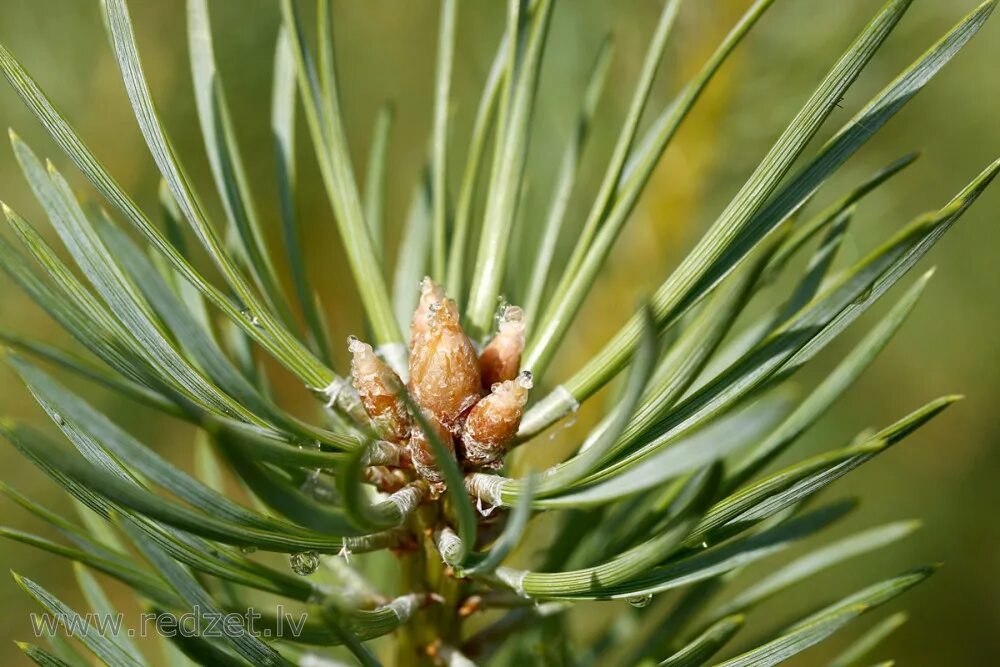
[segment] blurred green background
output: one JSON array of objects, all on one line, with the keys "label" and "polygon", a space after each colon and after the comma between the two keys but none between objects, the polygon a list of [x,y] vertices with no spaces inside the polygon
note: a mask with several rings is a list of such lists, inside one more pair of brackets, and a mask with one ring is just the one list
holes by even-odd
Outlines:
[{"label": "blurred green background", "polygon": [[[994,186],[925,261],[939,269],[909,323],[856,387],[798,447],[794,456],[842,443],[864,428],[884,425],[935,396],[959,391],[968,397],[906,442],[838,483],[833,494],[862,496],[862,507],[837,533],[908,516],[924,519],[924,529],[896,547],[838,568],[758,611],[769,623],[914,565],[943,560],[943,570],[879,615],[907,607],[912,617],[873,657],[896,657],[901,665],[991,665],[1000,662],[1000,523],[996,518],[1000,494],[1000,270],[1000,187]],[[656,286],[727,202],[836,57],[880,4],[875,0],[778,0],[712,86],[668,152],[552,373],[560,378],[620,325],[640,296]],[[921,211],[941,206],[1000,152],[1000,18],[995,16],[974,41],[821,192],[820,205],[905,152],[920,148],[924,158],[862,204],[840,261],[852,261]],[[370,0],[336,3],[337,48],[354,166],[363,168],[375,109],[388,98],[396,105],[389,183],[390,252],[427,150],[438,6],[434,0]],[[156,211],[157,174],[139,135],[105,40],[97,0],[1,0],[0,40],[21,59],[113,173],[148,211]],[[616,131],[660,5],[659,0],[566,0],[557,4],[536,117],[524,221],[539,221],[595,49],[608,31],[616,36],[615,60],[569,220],[578,225]],[[268,119],[271,64],[278,14],[274,0],[211,0],[218,56],[257,194],[274,240],[278,240]],[[157,102],[189,171],[206,196],[211,186],[191,91],[182,0],[130,2],[144,61]],[[320,289],[335,341],[362,329],[360,313],[310,151],[300,150],[301,208],[310,272]],[[974,5],[971,0],[922,0],[915,4],[825,128],[822,140]],[[462,1],[453,96],[452,166],[461,161],[480,87],[503,25],[503,2]],[[685,4],[650,106],[660,110],[747,5],[749,0],[693,0]],[[185,466],[190,460],[192,432],[87,387],[87,396],[129,429]],[[0,564],[39,581],[72,604],[80,600],[68,564],[27,548],[1,543]],[[0,277],[0,321],[3,327],[61,344],[71,344],[5,277]],[[0,664],[24,662],[11,640],[30,639],[29,599],[8,578],[0,584]],[[92,193],[6,85],[0,85],[0,125],[12,126],[39,152],[52,158],[90,198]],[[57,510],[70,507],[56,488],[4,442],[0,454],[4,480]],[[0,197],[42,228],[42,219],[7,147],[0,149]],[[23,387],[5,368],[0,368],[0,404],[3,412],[42,425],[43,417]],[[808,388],[862,335],[884,307],[850,329],[797,380]],[[858,624],[811,651],[795,664],[819,664],[863,629]],[[0,505],[4,525],[46,531],[6,499]],[[551,458],[583,433],[591,417],[587,412],[541,458]],[[209,200],[217,221],[221,218],[218,201]],[[617,612],[607,605],[593,614]]]}]

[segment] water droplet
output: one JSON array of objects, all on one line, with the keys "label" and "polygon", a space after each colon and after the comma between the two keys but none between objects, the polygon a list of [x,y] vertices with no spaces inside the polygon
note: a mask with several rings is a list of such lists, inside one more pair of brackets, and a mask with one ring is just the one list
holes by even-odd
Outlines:
[{"label": "water droplet", "polygon": [[248,308],[245,308],[240,311],[242,316],[249,320],[252,325],[259,328],[263,328],[261,323],[258,317]]},{"label": "water droplet", "polygon": [[240,551],[244,554],[251,554],[257,551],[257,547],[248,545],[244,545],[239,547]]},{"label": "water droplet", "polygon": [[653,599],[653,595],[641,595],[627,598],[627,602],[632,606],[638,608],[643,608],[649,605]]},{"label": "water droplet", "polygon": [[320,502],[330,502],[334,501],[336,496],[333,487],[325,482],[319,469],[311,471],[300,487],[300,491]]},{"label": "water droplet", "polygon": [[307,576],[312,574],[318,569],[320,562],[318,553],[314,551],[301,552],[290,554],[289,559],[292,571],[301,576]]},{"label": "water droplet", "polygon": [[55,422],[60,426],[61,426],[65,425],[65,421],[63,417],[58,413],[53,413],[52,417]]}]

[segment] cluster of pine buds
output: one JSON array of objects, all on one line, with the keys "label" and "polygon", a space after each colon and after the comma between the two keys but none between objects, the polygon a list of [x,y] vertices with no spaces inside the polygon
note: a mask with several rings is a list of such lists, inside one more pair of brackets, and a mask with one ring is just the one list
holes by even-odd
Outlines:
[{"label": "cluster of pine buds", "polygon": [[[370,468],[371,480],[384,491],[392,491],[411,482],[414,475],[428,483],[436,494],[443,490],[443,478],[429,438],[436,436],[465,470],[496,469],[516,435],[532,383],[531,372],[519,370],[524,344],[524,327],[521,308],[509,305],[502,310],[497,333],[480,353],[462,328],[456,304],[429,277],[422,280],[420,301],[410,324],[407,392],[415,409],[420,410],[422,419],[415,419],[401,394],[403,381],[375,352],[371,346],[351,336],[348,346],[352,356],[352,381],[377,437],[400,447],[405,453],[396,469]],[[422,424],[434,432],[429,437]]]}]

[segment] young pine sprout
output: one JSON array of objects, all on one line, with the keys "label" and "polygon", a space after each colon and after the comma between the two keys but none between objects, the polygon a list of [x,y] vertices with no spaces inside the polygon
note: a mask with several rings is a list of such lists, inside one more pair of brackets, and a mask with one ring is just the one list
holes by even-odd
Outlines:
[{"label": "young pine sprout", "polygon": [[[0,491],[53,528],[46,537],[0,527],[0,536],[71,559],[86,601],[105,614],[117,603],[155,611],[159,622],[227,613],[216,632],[169,635],[162,644],[133,644],[131,631],[18,647],[38,665],[89,664],[84,648],[109,665],[598,665],[771,665],[805,650],[931,575],[927,566],[836,595],[837,600],[780,628],[756,620],[752,634],[741,631],[760,603],[833,567],[907,537],[918,524],[900,520],[823,542],[824,530],[856,509],[858,502],[816,495],[936,417],[959,397],[942,396],[884,426],[803,454],[797,443],[840,397],[868,401],[852,385],[901,327],[930,278],[909,273],[982,194],[1000,167],[991,163],[939,208],[914,219],[874,249],[837,258],[854,219],[870,215],[862,201],[916,161],[911,153],[854,183],[838,172],[982,27],[997,0],[977,6],[894,77],[886,77],[867,101],[852,87],[910,7],[910,0],[886,0],[866,24],[845,14],[857,31],[752,170],[677,266],[642,267],[661,283],[600,347],[582,352],[583,309],[633,214],[676,134],[747,34],[764,20],[773,0],[753,0],[713,50],[669,44],[685,25],[711,36],[710,12],[684,12],[697,3],[663,0],[645,47],[624,50],[642,62],[617,62],[612,39],[590,45],[597,55],[574,94],[573,58],[543,66],[586,16],[571,3],[556,13],[553,0],[509,0],[488,70],[478,71],[480,36],[456,39],[469,3],[441,0],[426,110],[394,126],[413,106],[386,101],[373,125],[363,180],[355,170],[345,111],[359,87],[341,88],[334,40],[370,3],[340,14],[329,0],[277,0],[281,16],[251,11],[241,21],[276,21],[247,35],[277,35],[271,62],[256,47],[237,62],[217,62],[210,13],[226,1],[185,0],[193,100],[167,100],[149,83],[127,0],[102,0],[103,24],[146,148],[162,179],[159,205],[145,210],[149,192],[128,193],[102,159],[116,144],[93,144],[72,125],[80,109],[63,114],[11,52],[0,45],[0,71],[66,156],[46,163],[12,131],[12,153],[52,230],[2,205],[10,233],[0,235],[0,269],[76,342],[66,351],[0,325],[0,354],[52,421],[45,430],[0,417],[0,435],[74,499],[82,518],[62,516],[2,483]],[[312,285],[301,225],[335,226],[365,319],[349,323],[328,283]],[[83,381],[172,425],[169,459],[100,412]],[[241,126],[266,103],[232,99],[226,73],[233,67],[271,71],[270,133],[256,146]],[[409,170],[391,157],[429,143],[415,128],[432,118],[427,161],[402,207],[386,195]],[[171,136],[174,126],[200,129],[210,169],[205,179],[183,161],[193,142]],[[51,615],[84,618],[37,583],[15,573],[15,581]],[[311,169],[330,201],[306,212],[296,183]],[[842,359],[831,359],[831,340],[859,323],[871,327]],[[620,103],[603,100],[611,66],[635,87]],[[365,334],[348,340],[349,369],[330,340],[328,322]],[[123,582],[137,599],[105,596],[91,570]],[[198,122],[164,124],[157,107],[193,111]],[[687,80],[656,81],[665,60],[677,57]],[[554,428],[578,406],[594,428]],[[303,609],[305,621],[289,634],[282,610]],[[783,41],[792,52],[814,46],[794,34]],[[473,100],[452,79],[481,83]],[[858,634],[864,650],[885,632]],[[551,31],[552,22],[568,15],[571,30]],[[802,552],[794,561],[773,557],[794,546]],[[541,133],[538,117],[567,131]],[[815,384],[792,378],[808,364]],[[554,174],[540,157],[562,154]],[[263,173],[276,174],[275,184],[250,182]],[[759,136],[772,135],[773,108]],[[864,75],[879,78],[889,58]],[[53,373],[75,377],[70,390]]]},{"label": "young pine sprout", "polygon": [[441,463],[438,458],[431,443],[431,438],[436,438],[438,442],[442,444],[450,456],[454,457],[455,453],[453,434],[438,420],[434,414],[421,408],[423,420],[419,425],[414,428],[408,449],[416,473],[423,478],[435,484],[436,489],[442,488],[445,478],[440,467]]},{"label": "young pine sprout", "polygon": [[412,421],[400,393],[404,386],[398,375],[383,361],[377,357],[371,346],[352,336],[349,340],[348,347],[352,357],[351,367],[352,381],[375,432],[380,437],[395,443],[404,443],[409,439]]},{"label": "young pine sprout", "polygon": [[[402,384],[398,376],[375,353],[371,346],[352,336],[347,343],[352,356],[353,385],[361,399],[375,434],[392,442],[406,444],[415,475],[432,483],[439,492],[446,481],[429,440],[435,437],[452,454],[463,469],[497,465],[516,435],[532,384],[531,372],[518,369],[524,339],[521,308],[506,305],[501,316],[497,333],[477,359],[474,345],[462,328],[457,306],[431,278],[425,277],[421,283],[421,297],[410,326],[410,395],[422,418],[414,421],[401,394]],[[390,474],[384,466],[373,466],[378,472],[368,472],[367,478],[382,489],[395,489],[407,476],[398,469]],[[496,378],[485,395],[479,386],[486,375]]]},{"label": "young pine sprout", "polygon": [[497,333],[485,347],[479,357],[479,363],[483,387],[488,390],[496,383],[512,380],[518,375],[525,343],[525,324],[523,320],[524,313],[520,307],[508,305],[504,307],[500,315]]},{"label": "young pine sprout", "polygon": [[429,329],[429,323],[432,312],[432,305],[436,308],[438,304],[446,302],[446,296],[443,288],[435,283],[429,276],[425,276],[420,283],[420,295],[417,307],[411,319],[409,327],[409,346],[410,356],[413,357],[414,346],[421,335]]},{"label": "young pine sprout", "polygon": [[473,465],[484,465],[493,463],[501,459],[506,452],[506,447],[516,435],[532,384],[532,377],[530,371],[522,371],[515,379],[495,382],[492,386],[490,394],[480,400],[470,411],[463,427],[462,442],[466,460]]},{"label": "young pine sprout", "polygon": [[481,376],[478,358],[474,345],[460,325],[458,309],[454,301],[445,297],[428,278],[423,283],[430,286],[422,296],[411,327],[414,338],[410,342],[411,353],[409,361],[409,389],[414,401],[454,434],[459,434],[465,414],[481,397]]}]

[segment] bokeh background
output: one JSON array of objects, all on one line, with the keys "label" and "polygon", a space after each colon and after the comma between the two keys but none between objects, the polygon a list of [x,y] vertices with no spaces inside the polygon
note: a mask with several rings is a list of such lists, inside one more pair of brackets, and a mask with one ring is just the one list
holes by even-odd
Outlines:
[{"label": "bokeh background", "polygon": [[[908,608],[912,617],[872,658],[895,657],[900,665],[991,665],[1000,663],[1000,411],[1000,187],[992,188],[924,261],[939,268],[913,318],[858,384],[796,449],[796,456],[844,442],[866,427],[883,425],[935,396],[959,391],[968,397],[901,445],[838,483],[831,494],[860,496],[864,504],[838,533],[907,516],[923,518],[926,527],[894,548],[839,567],[757,612],[771,621],[917,564],[943,561],[940,573],[878,614]],[[779,0],[711,86],[664,159],[553,371],[558,377],[594,350],[626,318],[638,297],[656,287],[723,207],[841,50],[881,4],[875,0]],[[905,152],[920,148],[922,159],[863,203],[840,260],[853,261],[916,214],[942,205],[1000,152],[1000,18],[995,16],[977,38],[847,166],[817,200],[821,204]],[[386,99],[396,104],[388,188],[389,258],[427,149],[438,7],[434,0],[368,0],[336,3],[337,46],[346,118],[356,168],[363,168],[375,109]],[[137,131],[106,41],[96,0],[0,0],[0,40],[24,62],[117,178],[147,210],[155,211],[158,176]],[[620,121],[660,5],[659,0],[567,0],[557,3],[532,141],[525,224],[539,221],[594,51],[608,31],[616,36],[615,60],[569,220],[578,224]],[[218,57],[268,231],[278,239],[268,114],[271,61],[279,11],[274,0],[211,0]],[[191,94],[183,1],[135,0],[131,4],[144,62],[160,109],[195,182],[207,194],[210,182]],[[301,205],[310,273],[321,291],[335,341],[362,329],[360,312],[309,150],[300,150]],[[972,0],[923,0],[916,3],[824,129],[826,136],[972,7]],[[481,84],[502,28],[504,3],[470,0],[461,3],[453,100],[452,165],[462,158]],[[750,1],[700,0],[685,3],[650,106],[661,109]],[[88,397],[128,428],[184,466],[189,465],[192,432],[87,387]],[[39,581],[72,604],[80,601],[68,564],[25,547],[1,543],[0,564]],[[60,344],[72,343],[5,278],[0,275],[0,326]],[[0,664],[24,663],[12,640],[30,638],[30,600],[7,578],[0,582]],[[39,152],[53,159],[88,197],[94,195],[6,86],[0,83],[0,125],[12,126]],[[5,443],[0,448],[1,478],[53,508],[69,510],[67,498]],[[0,197],[43,228],[42,220],[7,146],[0,148]],[[0,367],[1,412],[42,425],[45,419],[15,377]],[[846,331],[797,381],[808,388],[860,337],[884,307]],[[858,624],[808,653],[795,664],[819,665],[863,629]],[[6,500],[0,502],[2,524],[46,533],[25,513]],[[590,417],[586,412],[541,458],[554,457],[585,430]]]}]

